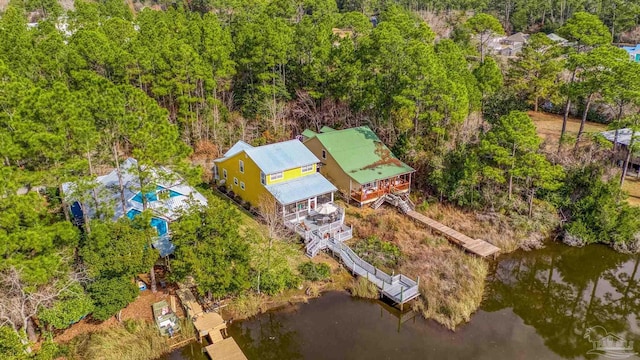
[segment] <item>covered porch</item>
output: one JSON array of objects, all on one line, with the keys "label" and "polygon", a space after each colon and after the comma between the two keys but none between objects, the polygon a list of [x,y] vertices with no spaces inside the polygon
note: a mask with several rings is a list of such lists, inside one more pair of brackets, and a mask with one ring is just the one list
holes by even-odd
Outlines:
[{"label": "covered porch", "polygon": [[351,181],[351,199],[362,205],[373,202],[385,194],[394,193],[407,193],[410,191],[411,181],[411,173],[404,174],[383,179],[360,185]]}]

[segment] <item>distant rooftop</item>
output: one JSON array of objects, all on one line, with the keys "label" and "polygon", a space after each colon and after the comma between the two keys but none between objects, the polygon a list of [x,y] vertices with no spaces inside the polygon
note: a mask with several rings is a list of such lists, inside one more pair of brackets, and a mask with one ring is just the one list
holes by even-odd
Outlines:
[{"label": "distant rooftop", "polygon": [[554,33],[551,33],[546,36],[549,38],[549,39],[555,42],[564,43],[568,42],[568,40]]},{"label": "distant rooftop", "polygon": [[[631,140],[632,134],[632,130],[628,128],[618,129],[618,133],[616,141],[617,144],[621,144],[627,146],[628,146]],[[608,140],[613,142],[616,137],[616,130],[611,130],[602,132],[600,133]],[[640,142],[640,132],[636,131],[634,135],[634,142]]]}]

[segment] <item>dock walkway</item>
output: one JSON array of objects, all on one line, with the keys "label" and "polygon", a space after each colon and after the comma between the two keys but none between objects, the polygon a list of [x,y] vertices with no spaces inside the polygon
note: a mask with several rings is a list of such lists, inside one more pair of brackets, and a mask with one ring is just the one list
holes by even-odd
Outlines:
[{"label": "dock walkway", "polygon": [[338,236],[332,236],[327,238],[315,233],[310,233],[305,240],[308,257],[314,257],[319,251],[327,249],[337,256],[352,273],[363,277],[375,284],[381,293],[395,303],[401,305],[419,296],[419,278],[417,282],[401,274],[391,276],[373,266],[358,256],[353,250],[343,243],[344,240]]},{"label": "dock walkway", "polygon": [[474,239],[468,236],[446,226],[436,221],[413,210],[411,210],[404,213],[408,216],[434,230],[445,236],[446,238],[462,247],[467,251],[483,257],[496,256],[500,251],[501,249],[490,243],[480,239]]}]

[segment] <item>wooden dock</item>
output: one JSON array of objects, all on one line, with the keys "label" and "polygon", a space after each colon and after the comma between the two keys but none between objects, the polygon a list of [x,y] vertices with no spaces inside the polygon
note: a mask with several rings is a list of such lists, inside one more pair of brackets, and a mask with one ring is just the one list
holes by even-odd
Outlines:
[{"label": "wooden dock", "polygon": [[479,239],[474,239],[421,214],[413,210],[411,210],[404,213],[408,216],[432,229],[445,236],[449,240],[459,245],[469,252],[484,257],[497,256],[501,249],[486,241]]},{"label": "wooden dock", "polygon": [[237,344],[234,339],[230,337],[220,341],[212,344],[205,347],[205,351],[209,356],[213,360],[247,360],[247,358]]},{"label": "wooden dock", "polygon": [[205,312],[193,294],[190,289],[180,289],[175,292],[181,302],[187,316],[193,323],[197,334],[197,340],[201,342],[203,338],[208,337],[210,345],[206,346],[204,350],[212,360],[246,360],[246,357],[233,338],[228,336],[227,331],[226,322],[217,312]]}]

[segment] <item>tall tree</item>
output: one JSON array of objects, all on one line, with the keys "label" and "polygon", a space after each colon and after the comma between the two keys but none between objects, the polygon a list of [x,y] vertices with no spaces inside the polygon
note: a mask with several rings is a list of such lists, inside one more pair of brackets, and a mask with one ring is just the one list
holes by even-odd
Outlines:
[{"label": "tall tree", "polygon": [[531,161],[536,161],[531,154],[535,154],[539,149],[541,140],[537,135],[535,127],[531,119],[525,112],[513,111],[506,115],[501,117],[486,134],[481,141],[479,151],[485,165],[482,171],[486,178],[498,184],[507,183],[508,196],[511,200],[515,176],[523,173]]},{"label": "tall tree", "polygon": [[[582,53],[591,48],[611,43],[612,40],[611,35],[606,27],[597,16],[584,12],[577,12],[567,21],[565,25],[558,29],[558,32],[569,40],[575,42],[575,49],[578,54]],[[558,152],[560,152],[566,131],[566,125],[571,106],[571,95],[567,94],[564,108],[563,121],[560,137]],[[573,85],[579,67],[576,63],[573,67],[569,88]]]},{"label": "tall tree", "polygon": [[561,57],[562,53],[562,47],[541,33],[531,35],[528,42],[515,59],[511,61],[511,66],[509,70],[506,83],[510,86],[524,98],[533,108],[537,112],[541,100],[553,98],[554,100],[558,94],[559,88],[559,77],[564,65],[564,62]]},{"label": "tall tree", "polygon": [[580,140],[584,130],[584,126],[595,94],[601,92],[607,86],[613,82],[617,81],[615,71],[622,64],[628,62],[628,54],[623,50],[611,45],[603,45],[585,54],[579,54],[576,56],[582,70],[580,77],[580,82],[576,84],[577,91],[585,100],[584,108],[580,126],[576,141],[575,148],[577,149]]},{"label": "tall tree", "polygon": [[478,36],[480,58],[480,62],[484,64],[485,58],[486,44],[492,36],[500,35],[504,34],[504,29],[498,20],[492,15],[484,13],[478,13],[466,21],[465,26],[474,34]]},{"label": "tall tree", "polygon": [[240,233],[240,215],[237,209],[218,199],[209,198],[209,206],[205,209],[192,211],[184,215],[176,222],[172,224],[172,240],[176,246],[175,259],[171,261],[172,275],[179,279],[183,279],[187,276],[193,276],[200,294],[212,295],[218,297],[236,293],[249,287],[249,239],[247,234]]}]

